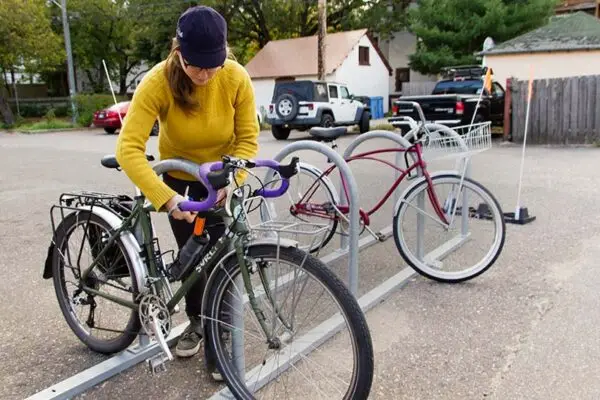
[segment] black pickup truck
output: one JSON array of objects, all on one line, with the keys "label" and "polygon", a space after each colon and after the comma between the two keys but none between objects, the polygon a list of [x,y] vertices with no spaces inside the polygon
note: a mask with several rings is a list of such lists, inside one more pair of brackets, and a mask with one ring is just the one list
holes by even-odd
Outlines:
[{"label": "black pickup truck", "polygon": [[[421,121],[416,109],[412,106],[398,103],[398,101],[406,101],[415,102],[419,104],[427,121],[452,127],[470,124],[472,120],[477,123],[488,121],[492,121],[492,125],[502,125],[504,117],[504,105],[505,89],[497,82],[492,80],[492,92],[488,93],[483,87],[486,68],[479,66],[464,66],[460,67],[448,67],[443,71],[448,76],[437,82],[431,94],[422,96],[403,96],[397,99],[392,106],[392,117],[388,118],[388,122],[405,133],[411,128],[403,117],[411,117],[417,122]],[[482,90],[481,99],[473,120],[475,109]]]}]

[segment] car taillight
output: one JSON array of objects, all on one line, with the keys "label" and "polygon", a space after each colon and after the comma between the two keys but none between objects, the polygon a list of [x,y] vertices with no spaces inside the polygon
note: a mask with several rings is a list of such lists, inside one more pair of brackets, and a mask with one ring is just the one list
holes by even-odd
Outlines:
[{"label": "car taillight", "polygon": [[274,107],[271,103],[269,106],[269,112],[272,113],[274,109]]},{"label": "car taillight", "polygon": [[464,103],[461,101],[457,101],[456,106],[456,113],[457,115],[461,115],[464,114]]},{"label": "car taillight", "polygon": [[307,110],[313,110],[314,108],[314,104],[310,103],[309,103],[307,105],[306,103],[306,107],[309,109]]},{"label": "car taillight", "polygon": [[392,113],[393,115],[397,115],[398,114],[399,106],[395,104],[393,105],[392,106]]}]

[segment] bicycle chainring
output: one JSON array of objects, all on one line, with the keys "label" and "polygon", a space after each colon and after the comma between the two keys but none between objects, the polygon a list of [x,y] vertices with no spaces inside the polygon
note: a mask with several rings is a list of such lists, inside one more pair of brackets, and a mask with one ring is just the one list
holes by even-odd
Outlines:
[{"label": "bicycle chainring", "polygon": [[145,294],[142,298],[139,304],[139,315],[142,326],[148,336],[153,338],[154,334],[152,327],[152,323],[153,319],[156,319],[162,334],[165,338],[169,335],[172,327],[172,323],[171,316],[165,303],[161,298],[153,294]]},{"label": "bicycle chainring", "polygon": [[[349,221],[347,221],[343,218],[338,219],[340,234],[344,236],[349,236]],[[364,219],[360,215],[359,222],[359,235],[361,235],[364,233],[365,229]]]}]

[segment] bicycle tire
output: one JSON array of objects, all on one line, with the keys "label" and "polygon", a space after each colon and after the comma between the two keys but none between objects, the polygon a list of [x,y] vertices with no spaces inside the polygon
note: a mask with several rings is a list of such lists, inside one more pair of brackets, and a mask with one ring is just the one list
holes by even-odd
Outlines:
[{"label": "bicycle tire", "polygon": [[[291,247],[285,248],[274,245],[266,244],[254,246],[248,249],[246,255],[249,259],[276,257],[298,265],[302,265],[303,271],[315,277],[334,297],[345,316],[354,340],[354,374],[344,399],[354,399],[358,400],[367,399],[372,385],[374,370],[374,360],[372,340],[365,317],[356,299],[338,277],[328,269],[326,265],[315,257],[301,250]],[[229,389],[237,399],[256,399],[236,373],[233,365],[221,343],[219,333],[219,321],[222,293],[227,287],[227,283],[234,279],[241,272],[236,257],[228,259],[218,271],[213,284],[210,288],[210,301],[207,308],[209,314],[208,323],[209,341],[216,358],[216,363]]]},{"label": "bicycle tire", "polygon": [[455,273],[443,273],[427,265],[416,257],[409,249],[400,232],[402,224],[401,218],[409,206],[410,201],[402,201],[415,198],[420,192],[425,191],[426,201],[431,201],[426,195],[429,186],[427,180],[423,180],[410,189],[399,203],[393,219],[393,231],[395,243],[398,250],[405,262],[421,275],[436,281],[446,283],[460,283],[475,278],[489,269],[497,260],[504,246],[506,233],[506,226],[503,213],[498,201],[492,193],[480,183],[472,179],[451,173],[431,176],[432,185],[435,189],[436,182],[444,181],[459,185],[462,178],[462,185],[474,191],[485,200],[496,222],[495,239],[485,260],[475,268]]},{"label": "bicycle tire", "polygon": [[[81,342],[94,351],[103,354],[112,354],[123,350],[130,346],[136,338],[141,328],[141,325],[137,310],[131,310],[130,316],[122,334],[111,340],[99,340],[86,333],[83,328],[71,313],[69,308],[70,300],[64,296],[61,279],[63,275],[61,267],[63,266],[61,252],[73,229],[82,221],[97,224],[109,232],[113,229],[109,223],[97,215],[86,210],[80,210],[66,216],[56,228],[55,245],[52,259],[53,277],[53,282],[60,309],[68,325]],[[125,244],[118,237],[114,243],[121,252],[127,265],[128,271],[132,279],[132,301],[134,301],[139,291],[132,263],[125,249]]]}]

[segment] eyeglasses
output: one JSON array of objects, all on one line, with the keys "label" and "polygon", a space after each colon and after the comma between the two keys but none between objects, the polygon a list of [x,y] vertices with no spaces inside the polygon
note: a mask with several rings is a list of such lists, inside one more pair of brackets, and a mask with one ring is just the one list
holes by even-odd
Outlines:
[{"label": "eyeglasses", "polygon": [[183,67],[191,73],[199,74],[205,71],[209,74],[212,74],[216,72],[220,69],[224,67],[224,65],[212,68],[203,68],[195,66],[191,64],[183,58],[183,57],[180,51],[178,51],[179,58],[181,63]]}]

